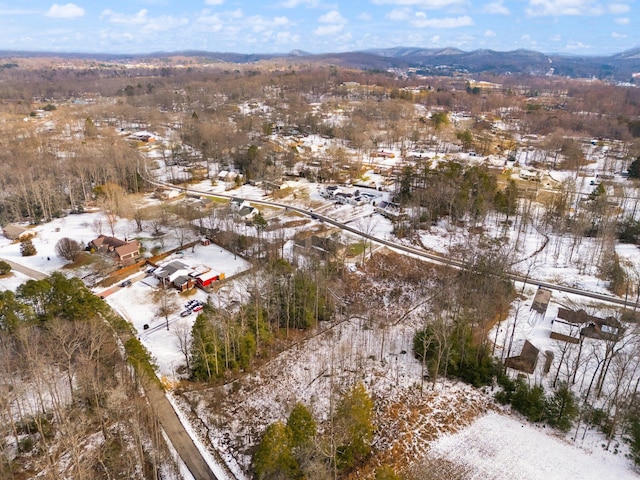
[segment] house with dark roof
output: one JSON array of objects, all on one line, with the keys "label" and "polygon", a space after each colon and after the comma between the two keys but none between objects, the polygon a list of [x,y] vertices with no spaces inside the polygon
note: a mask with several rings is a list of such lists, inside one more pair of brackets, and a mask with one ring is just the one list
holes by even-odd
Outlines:
[{"label": "house with dark roof", "polygon": [[525,340],[519,355],[508,357],[505,361],[505,366],[517,370],[530,374],[534,372],[538,361],[539,349],[527,340]]},{"label": "house with dark roof", "polygon": [[602,318],[591,315],[582,309],[575,311],[563,308],[559,308],[558,313],[552,324],[551,338],[572,343],[579,343],[581,337],[586,337],[603,340],[616,341],[621,338],[625,330],[620,321],[613,317]]},{"label": "house with dark roof", "polygon": [[123,263],[132,263],[136,258],[140,256],[140,243],[136,240],[128,241],[119,239],[115,237],[101,235],[89,243],[89,247],[99,253],[107,255]]}]

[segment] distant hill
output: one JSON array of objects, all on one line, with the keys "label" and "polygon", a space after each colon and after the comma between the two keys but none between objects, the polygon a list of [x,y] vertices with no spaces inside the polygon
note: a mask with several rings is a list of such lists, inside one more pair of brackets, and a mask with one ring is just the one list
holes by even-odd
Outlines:
[{"label": "distant hill", "polygon": [[185,51],[175,52],[159,52],[144,54],[98,54],[8,51],[0,51],[0,57],[9,58],[33,58],[37,57],[54,58],[91,59],[99,61],[133,61],[154,58],[181,57],[196,57],[212,62],[219,62],[243,64],[275,59],[281,59],[293,62],[322,63],[341,65],[354,68],[384,70],[391,68],[414,68],[421,73],[433,75],[448,75],[461,72],[472,74],[484,73],[505,74],[521,74],[544,75],[549,73],[576,78],[596,78],[629,81],[634,73],[640,72],[640,47],[610,56],[574,56],[559,54],[547,54],[523,49],[504,52],[485,49],[466,51],[453,48],[438,48],[395,47],[383,49],[371,49],[363,51],[313,54],[300,50],[295,50],[288,53],[260,54],[244,54],[228,52]]}]

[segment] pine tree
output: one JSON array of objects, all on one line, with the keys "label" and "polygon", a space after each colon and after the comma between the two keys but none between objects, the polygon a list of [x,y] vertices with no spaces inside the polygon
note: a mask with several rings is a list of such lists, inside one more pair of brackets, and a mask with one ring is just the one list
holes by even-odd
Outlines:
[{"label": "pine tree", "polygon": [[32,238],[26,238],[21,241],[20,251],[21,249],[21,255],[24,256],[31,256],[36,255],[37,251],[31,239]]},{"label": "pine tree", "polygon": [[261,480],[272,479],[292,479],[299,476],[299,469],[292,452],[292,442],[291,431],[283,422],[279,421],[270,425],[267,428],[258,447],[254,457],[254,466],[257,479]]},{"label": "pine tree", "polygon": [[342,435],[341,441],[337,449],[337,455],[336,462],[339,468],[351,468],[364,458],[370,453],[374,430],[373,420],[373,402],[363,383],[358,383],[343,397],[337,409],[336,423]]},{"label": "pine tree", "polygon": [[548,424],[564,432],[568,431],[579,412],[579,410],[575,395],[570,390],[566,382],[561,382],[555,392],[546,402],[545,414]]},{"label": "pine tree", "polygon": [[292,446],[295,448],[302,448],[308,445],[315,436],[317,431],[317,426],[309,409],[304,404],[297,402],[289,416],[287,422],[287,426],[290,430],[291,434]]}]

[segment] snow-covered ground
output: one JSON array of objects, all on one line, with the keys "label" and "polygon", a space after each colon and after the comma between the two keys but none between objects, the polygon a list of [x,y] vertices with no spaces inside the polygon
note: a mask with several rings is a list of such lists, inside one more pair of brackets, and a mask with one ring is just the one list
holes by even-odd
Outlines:
[{"label": "snow-covered ground", "polygon": [[465,478],[471,480],[562,480],[571,479],[590,480],[613,479],[620,480],[638,478],[622,454],[614,455],[597,447],[585,450],[544,428],[533,426],[516,418],[494,412],[490,412],[479,418],[468,427],[454,434],[441,437],[432,444],[430,454],[447,459],[455,464],[464,466]]},{"label": "snow-covered ground", "polygon": [[18,287],[25,282],[31,278],[19,272],[15,271],[11,271],[10,273],[4,276],[0,276],[0,291],[5,290],[9,290],[15,292]]},{"label": "snow-covered ground", "polygon": [[[260,432],[241,425],[238,419],[257,412],[257,428],[286,415],[287,408],[292,402],[303,399],[318,412],[326,412],[329,382],[324,375],[335,360],[345,372],[357,370],[370,389],[380,398],[391,397],[408,398],[422,379],[420,366],[410,353],[414,325],[403,325],[378,332],[371,328],[361,329],[351,323],[342,326],[325,343],[321,339],[305,346],[304,353],[289,351],[270,362],[271,374],[265,368],[251,377],[246,397],[232,408],[240,415],[219,436],[215,429],[210,430],[212,443],[224,449],[230,445],[222,435],[239,434],[232,442],[243,442],[246,435],[254,443]],[[470,478],[545,479],[578,478],[629,478],[633,476],[629,461],[622,455],[598,449],[599,436],[589,434],[590,441],[577,446],[556,433],[520,422],[512,417],[490,413],[455,435],[438,439],[431,447],[434,454],[465,463],[470,469]],[[178,371],[185,361],[178,337],[189,333],[196,315],[179,316],[187,299],[197,298],[220,308],[227,308],[234,299],[241,302],[246,298],[250,278],[231,278],[251,266],[241,258],[212,245],[188,249],[166,260],[178,259],[193,266],[207,265],[231,277],[220,290],[210,294],[197,290],[187,296],[171,292],[174,309],[168,320],[159,315],[155,279],[141,272],[132,275],[133,285],[117,289],[105,300],[134,325],[141,341],[151,352],[158,366],[158,375],[171,384],[180,377]],[[568,238],[548,240],[546,234],[528,226],[519,231],[517,224],[504,231],[497,220],[487,222],[486,236],[496,238],[505,235],[513,242],[518,239],[515,251],[519,269],[534,278],[606,293],[606,283],[597,277],[596,264],[593,260],[594,240],[583,238],[578,246],[572,245]],[[32,228],[37,255],[22,258],[19,244],[0,237],[0,256],[45,273],[60,270],[67,262],[55,255],[55,245],[60,238],[68,237],[84,243],[96,237],[101,213],[68,216]],[[281,202],[301,205],[380,238],[391,238],[392,226],[390,221],[373,212],[373,205],[337,205],[320,196],[321,185],[302,180],[288,182],[286,186],[291,193]],[[559,345],[549,338],[551,323],[559,306],[572,305],[595,309],[603,307],[585,303],[579,298],[555,293],[546,316],[535,318],[528,315],[535,288],[524,288],[521,309],[513,308],[508,317],[489,334],[497,339],[496,353],[503,356],[509,327],[518,319],[515,331],[516,343],[528,338],[542,351],[558,351]],[[428,249],[443,253],[477,240],[464,228],[442,222],[420,235],[420,241]],[[229,191],[223,181],[214,185],[208,180],[192,186],[202,192],[260,199],[266,195],[263,189],[248,185]],[[615,245],[622,262],[640,272],[640,257],[635,246]],[[149,232],[135,233],[135,223],[122,219],[115,227],[115,236],[153,238]],[[0,279],[0,288],[15,290],[26,278],[18,272]],[[467,398],[469,393],[447,387],[437,392],[446,403],[455,398]],[[311,151],[326,148],[324,139],[309,137],[304,142]],[[186,175],[179,167],[162,168],[162,177]],[[386,348],[383,361],[375,359],[381,338]],[[206,401],[195,405],[204,420],[207,416]],[[377,158],[376,162],[389,167],[397,164],[397,160]],[[270,212],[266,217],[286,221],[283,212]],[[165,240],[165,248],[176,246],[169,235]],[[548,382],[538,371],[532,380]],[[588,187],[589,178],[583,178],[578,188]],[[285,229],[285,238],[291,238],[295,229]],[[319,221],[310,219],[309,226],[321,226]],[[310,358],[310,363],[301,362],[299,356]],[[436,157],[435,152],[424,152],[425,156]],[[568,176],[554,173],[560,180]],[[468,161],[480,160],[466,155]],[[266,230],[265,236],[277,234]],[[190,408],[176,400],[185,409]]]},{"label": "snow-covered ground", "polygon": [[[184,295],[172,289],[166,292],[170,297],[169,303],[173,311],[166,319],[159,313],[157,281],[152,275],[146,275],[138,281],[134,281],[131,286],[118,289],[106,298],[107,302],[126,319],[132,323],[138,333],[138,337],[146,348],[152,353],[158,368],[158,375],[172,383],[181,377],[176,373],[180,366],[186,363],[184,354],[180,350],[179,335],[189,335],[197,313],[193,313],[185,317],[180,317],[180,312],[185,311],[185,303],[192,299],[198,299],[205,303],[209,302],[216,308],[225,308],[234,297],[231,293],[233,285],[223,287],[222,291],[207,293],[197,288]],[[224,273],[228,279],[250,268],[250,264],[245,260],[213,244],[208,246],[196,246],[194,251],[186,248],[181,255],[171,255],[162,264],[177,260],[193,267],[205,265]],[[133,274],[131,278],[135,279],[141,274]]]}]

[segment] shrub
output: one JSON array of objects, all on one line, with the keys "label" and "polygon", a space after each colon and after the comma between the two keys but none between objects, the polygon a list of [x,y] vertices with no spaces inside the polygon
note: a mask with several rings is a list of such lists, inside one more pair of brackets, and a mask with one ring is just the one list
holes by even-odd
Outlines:
[{"label": "shrub", "polygon": [[24,256],[32,256],[36,255],[37,251],[31,239],[32,238],[26,238],[21,241],[20,251],[21,249],[21,255]]},{"label": "shrub", "polygon": [[640,419],[635,415],[631,415],[627,424],[625,434],[625,439],[629,445],[630,451],[629,456],[633,461],[636,466],[640,466]]},{"label": "shrub", "polygon": [[503,391],[496,394],[496,400],[503,404],[511,404],[512,408],[522,414],[529,420],[533,422],[541,422],[545,417],[546,401],[543,387],[539,385],[529,386],[522,377],[514,381],[509,379],[505,376],[499,376],[499,382],[503,387]]},{"label": "shrub", "polygon": [[11,270],[11,267],[8,263],[4,261],[0,261],[0,276],[8,274]]}]

